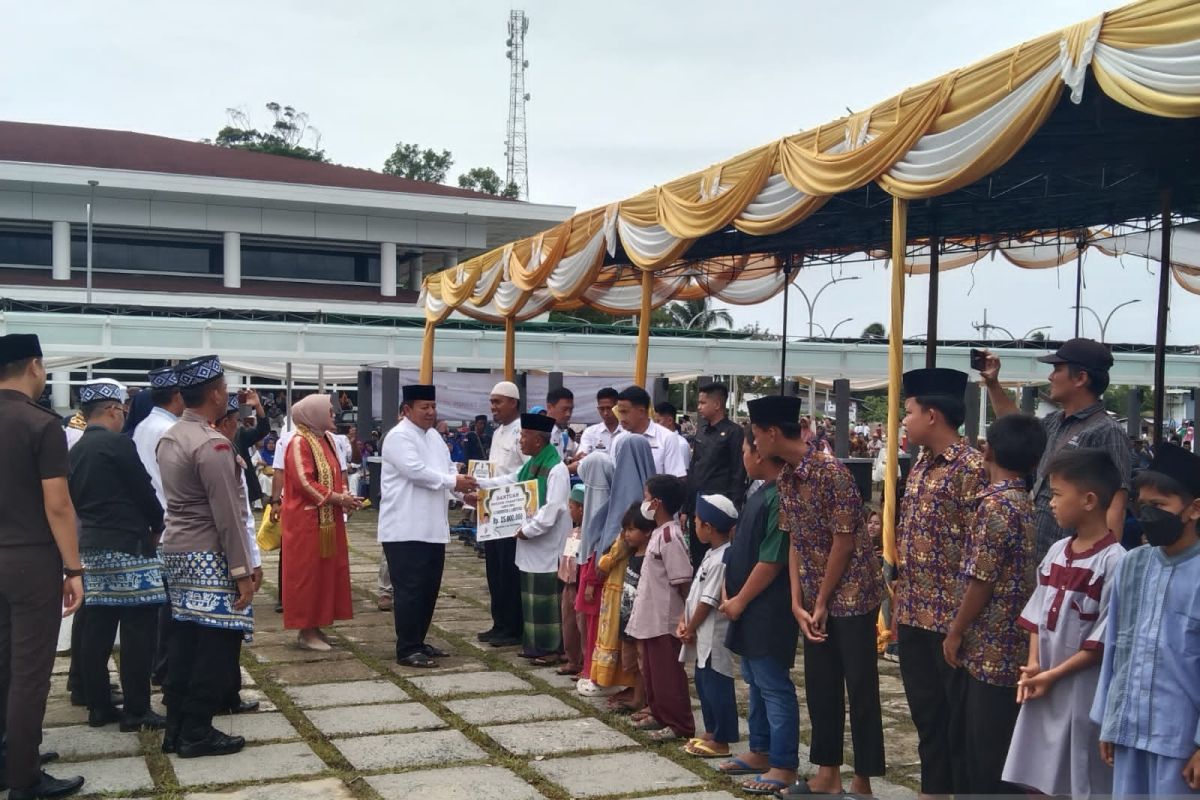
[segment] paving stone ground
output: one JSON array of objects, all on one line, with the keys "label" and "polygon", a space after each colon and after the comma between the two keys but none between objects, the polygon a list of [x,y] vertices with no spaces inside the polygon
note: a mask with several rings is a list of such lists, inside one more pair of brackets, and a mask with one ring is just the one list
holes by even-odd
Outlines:
[{"label": "paving stone ground", "polygon": [[[50,769],[55,775],[83,774],[86,794],[165,800],[365,800],[420,797],[429,800],[514,800],[654,797],[658,800],[726,800],[743,796],[733,781],[713,771],[714,764],[685,756],[677,743],[654,744],[598,702],[577,696],[572,679],[516,658],[516,649],[479,646],[473,635],[489,625],[483,562],[456,540],[448,549],[443,589],[430,640],[452,654],[433,671],[395,665],[392,616],[375,608],[378,550],[374,512],[363,512],[350,521],[351,576],[356,598],[354,618],[329,628],[336,648],[329,655],[300,650],[274,610],[274,586],[269,584],[257,600],[255,641],[243,649],[243,697],[261,700],[262,712],[217,719],[218,728],[247,737],[248,747],[236,756],[185,760],[159,753],[159,733],[123,734],[113,725],[99,730],[86,726],[86,710],[71,706],[65,690],[68,657],[56,659],[43,749],[56,749],[63,758]],[[911,800],[918,776],[916,742],[895,663],[879,662],[889,765],[888,779],[875,782],[876,793],[885,800]],[[739,703],[744,717],[747,687],[738,680]],[[275,554],[267,554],[266,575],[275,577]],[[803,699],[801,659],[793,676]],[[807,739],[808,721],[802,712],[802,738]],[[59,648],[70,646],[65,625]],[[846,759],[853,758],[847,729]]]}]

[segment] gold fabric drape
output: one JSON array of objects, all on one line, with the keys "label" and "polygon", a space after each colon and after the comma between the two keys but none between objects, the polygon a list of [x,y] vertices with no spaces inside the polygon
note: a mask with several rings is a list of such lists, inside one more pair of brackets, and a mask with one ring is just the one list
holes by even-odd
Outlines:
[{"label": "gold fabric drape", "polygon": [[887,437],[886,443],[882,542],[885,561],[893,565],[897,564],[896,535],[896,511],[900,441],[899,402],[903,369],[903,337],[905,278],[905,254],[907,243],[907,200],[897,197],[893,199],[891,270],[891,296],[888,361],[889,370],[888,389]]}]

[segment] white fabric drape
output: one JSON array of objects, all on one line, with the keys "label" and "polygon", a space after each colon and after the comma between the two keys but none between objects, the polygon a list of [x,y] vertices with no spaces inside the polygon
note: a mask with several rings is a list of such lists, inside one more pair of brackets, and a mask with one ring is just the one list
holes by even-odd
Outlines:
[{"label": "white fabric drape", "polygon": [[748,221],[763,221],[779,217],[790,212],[809,196],[794,187],[780,174],[773,174],[767,180],[765,185],[752,202],[748,204],[738,217]]},{"label": "white fabric drape", "polygon": [[1098,66],[1121,75],[1142,85],[1167,93],[1192,97],[1200,95],[1200,40],[1173,45],[1152,46],[1133,50],[1123,50],[1101,43],[1096,44],[1094,58]]}]

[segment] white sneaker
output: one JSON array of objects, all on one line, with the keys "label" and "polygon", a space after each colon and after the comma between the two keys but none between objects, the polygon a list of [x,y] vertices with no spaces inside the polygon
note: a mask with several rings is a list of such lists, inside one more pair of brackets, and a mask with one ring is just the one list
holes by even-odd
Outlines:
[{"label": "white sneaker", "polygon": [[607,687],[600,687],[588,678],[577,683],[577,691],[581,696],[588,697],[608,697],[616,694],[622,691],[624,687],[617,686]]}]

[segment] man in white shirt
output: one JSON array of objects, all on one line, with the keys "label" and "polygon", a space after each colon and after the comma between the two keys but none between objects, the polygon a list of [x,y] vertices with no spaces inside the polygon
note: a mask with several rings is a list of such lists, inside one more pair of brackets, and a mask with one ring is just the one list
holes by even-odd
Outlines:
[{"label": "man in white shirt", "polygon": [[561,386],[548,392],[546,404],[546,413],[555,423],[550,435],[551,441],[561,460],[567,460],[569,443],[568,425],[573,414],[574,404],[574,395],[570,389]]},{"label": "man in white shirt", "polygon": [[[135,427],[132,438],[140,459],[151,479],[152,486],[164,510],[167,506],[156,451],[160,439],[178,420],[184,409],[184,403],[178,387],[178,374],[174,366],[166,366],[149,371],[148,376],[154,409]],[[159,686],[165,677],[167,669],[167,644],[171,623],[171,608],[168,602],[159,608],[158,628],[152,676],[152,682]]]},{"label": "man in white shirt", "polygon": [[522,603],[525,611],[522,640],[522,656],[533,659],[534,665],[547,666],[561,662],[562,644],[561,611],[558,592],[558,574],[559,560],[572,524],[567,505],[570,491],[570,474],[549,441],[554,424],[551,417],[525,413],[521,417],[521,446],[524,454],[532,460],[517,472],[480,481],[482,488],[492,488],[525,480],[536,480],[543,493],[539,498],[541,502],[535,515],[524,523],[516,535],[516,564],[520,571]]},{"label": "man in white shirt", "polygon": [[[491,628],[477,635],[478,641],[489,643],[497,647],[510,646],[520,642],[523,629],[520,573],[516,564],[516,539],[498,539],[483,543],[492,621]],[[521,450],[521,421],[519,388],[513,382],[503,381],[496,384],[491,391],[489,399],[492,416],[496,426],[493,432],[489,461],[494,475],[516,474],[528,459]]]},{"label": "man in white shirt", "polygon": [[618,391],[611,387],[604,387],[597,392],[595,405],[602,422],[587,427],[581,436],[578,452],[568,468],[575,473],[578,463],[583,457],[592,452],[611,452],[614,437],[619,433],[620,423],[614,411],[618,397]]},{"label": "man in white shirt", "polygon": [[656,473],[684,477],[688,470],[690,454],[685,440],[650,419],[651,398],[646,390],[636,385],[628,387],[619,393],[617,407],[618,415],[622,421],[622,435],[631,434],[644,436],[650,445]]},{"label": "man in white shirt", "polygon": [[378,524],[378,540],[382,543],[393,585],[397,663],[411,667],[435,667],[434,658],[447,655],[426,642],[442,579],[446,546],[449,542],[448,504],[453,494],[475,489],[474,478],[458,474],[443,440],[434,428],[438,416],[434,385],[410,385],[403,387],[404,418],[385,438],[382,450],[381,479],[381,500]]},{"label": "man in white shirt", "polygon": [[680,431],[677,422],[678,412],[674,405],[667,401],[663,401],[655,405],[655,421],[665,429],[670,431],[683,440],[690,456],[691,445]]}]

